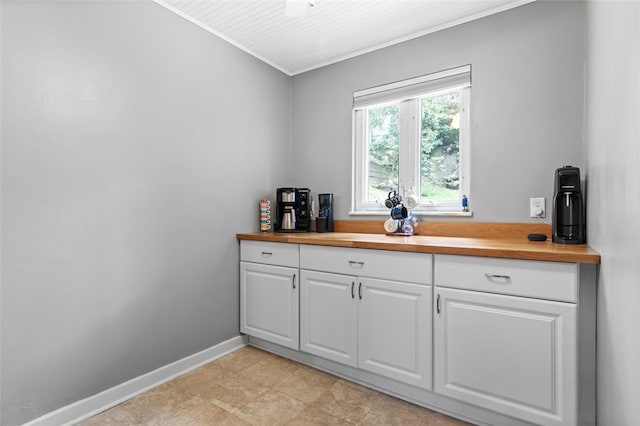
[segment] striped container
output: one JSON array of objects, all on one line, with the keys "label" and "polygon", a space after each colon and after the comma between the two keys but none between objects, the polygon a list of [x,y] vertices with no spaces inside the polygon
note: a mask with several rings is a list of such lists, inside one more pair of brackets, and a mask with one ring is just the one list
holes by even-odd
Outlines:
[{"label": "striped container", "polygon": [[266,199],[262,199],[260,202],[260,232],[267,232],[271,230],[271,206],[270,201]]}]

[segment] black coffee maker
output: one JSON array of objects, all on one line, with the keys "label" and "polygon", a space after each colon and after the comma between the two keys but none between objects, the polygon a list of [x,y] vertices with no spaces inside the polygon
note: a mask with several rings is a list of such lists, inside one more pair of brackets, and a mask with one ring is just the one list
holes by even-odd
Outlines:
[{"label": "black coffee maker", "polygon": [[578,167],[566,166],[556,170],[555,175],[552,224],[552,240],[554,243],[573,244],[584,244],[586,241],[586,230],[584,204],[581,190],[580,173]]},{"label": "black coffee maker", "polygon": [[311,223],[311,197],[309,188],[278,188],[276,196],[276,213],[275,232],[309,232]]}]

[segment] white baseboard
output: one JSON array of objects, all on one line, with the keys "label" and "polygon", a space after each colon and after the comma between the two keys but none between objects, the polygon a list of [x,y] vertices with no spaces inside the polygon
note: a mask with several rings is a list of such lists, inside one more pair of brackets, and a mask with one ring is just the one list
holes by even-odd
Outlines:
[{"label": "white baseboard", "polygon": [[237,336],[207,349],[179,360],[99,393],[46,414],[22,426],[52,426],[71,425],[101,412],[165,382],[216,359],[247,345],[247,336]]}]

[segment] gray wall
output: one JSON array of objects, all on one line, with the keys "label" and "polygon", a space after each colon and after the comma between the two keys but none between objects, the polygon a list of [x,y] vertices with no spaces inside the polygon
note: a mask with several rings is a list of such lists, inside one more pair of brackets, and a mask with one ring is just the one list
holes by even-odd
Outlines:
[{"label": "gray wall", "polygon": [[587,208],[589,244],[601,253],[602,259],[598,281],[598,405],[598,423],[602,425],[637,425],[640,420],[640,334],[637,329],[640,322],[640,264],[637,257],[640,252],[639,190],[640,171],[640,2],[612,2],[588,1],[587,9],[586,153],[589,201]]},{"label": "gray wall", "polygon": [[[583,2],[538,2],[298,76],[291,79],[150,2],[1,2],[2,92],[1,227],[2,425],[18,424],[213,345],[238,334],[237,246],[235,232],[256,230],[255,202],[283,184],[308,185],[315,192],[336,192],[338,218],[348,218],[351,177],[351,94],[359,89],[467,63],[473,64],[473,129],[472,204],[476,221],[526,221],[528,197],[536,194],[551,197],[553,169],[566,163],[585,167],[588,186],[589,243],[604,256],[599,278],[598,323],[598,423],[630,426],[640,417],[634,397],[640,393],[640,338],[632,326],[638,323],[639,267],[634,255],[639,251],[638,198],[640,63],[640,4],[588,2],[585,27]],[[585,32],[587,57],[586,150],[582,146]],[[290,109],[291,80],[293,84],[293,113]],[[293,148],[289,143],[292,120]]]},{"label": "gray wall", "polygon": [[553,191],[553,173],[556,168],[569,164],[582,167],[583,163],[584,7],[583,2],[537,2],[293,77],[293,151],[292,176],[297,185],[307,185],[315,192],[335,192],[336,215],[347,220],[351,194],[351,112],[353,91],[466,64],[472,64],[472,137],[470,205],[477,221],[528,222],[529,197],[545,196],[549,204]]},{"label": "gray wall", "polygon": [[238,335],[239,329],[238,251],[235,232],[257,230],[257,201],[288,180],[290,136],[290,78],[152,2],[2,2],[2,307],[2,425],[19,424]]}]

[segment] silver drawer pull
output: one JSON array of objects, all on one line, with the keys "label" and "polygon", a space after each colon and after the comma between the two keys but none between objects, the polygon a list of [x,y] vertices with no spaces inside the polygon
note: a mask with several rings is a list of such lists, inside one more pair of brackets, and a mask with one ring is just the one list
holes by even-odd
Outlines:
[{"label": "silver drawer pull", "polygon": [[268,252],[262,251],[261,254],[263,257],[267,257],[272,255],[273,254],[272,252]]},{"label": "silver drawer pull", "polygon": [[360,266],[364,266],[365,262],[361,261],[357,261],[349,260],[348,262],[351,266],[355,265]]},{"label": "silver drawer pull", "polygon": [[504,275],[496,274],[485,273],[485,277],[489,279],[502,279],[510,282],[511,278],[509,275]]}]

